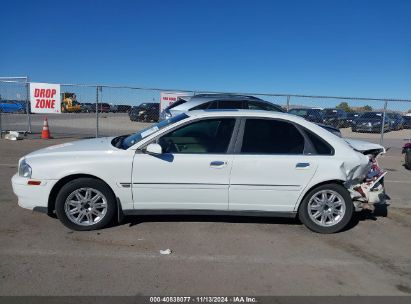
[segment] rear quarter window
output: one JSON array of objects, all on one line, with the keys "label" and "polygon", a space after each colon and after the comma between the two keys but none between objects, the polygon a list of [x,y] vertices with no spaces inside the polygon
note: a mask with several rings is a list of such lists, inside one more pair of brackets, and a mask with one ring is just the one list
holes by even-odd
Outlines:
[{"label": "rear quarter window", "polygon": [[304,129],[304,131],[311,142],[316,153],[316,155],[334,155],[334,150],[332,146],[319,136],[307,129]]}]

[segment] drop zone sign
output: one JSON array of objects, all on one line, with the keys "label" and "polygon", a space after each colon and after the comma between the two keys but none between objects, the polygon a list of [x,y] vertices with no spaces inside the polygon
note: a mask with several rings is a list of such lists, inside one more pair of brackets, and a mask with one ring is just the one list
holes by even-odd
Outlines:
[{"label": "drop zone sign", "polygon": [[30,93],[31,113],[61,113],[61,105],[60,86],[59,84],[39,83],[30,83]]}]

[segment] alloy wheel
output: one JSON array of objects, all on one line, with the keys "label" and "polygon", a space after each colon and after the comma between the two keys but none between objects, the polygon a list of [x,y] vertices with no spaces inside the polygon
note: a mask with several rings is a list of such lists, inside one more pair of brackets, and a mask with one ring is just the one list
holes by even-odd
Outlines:
[{"label": "alloy wheel", "polygon": [[64,207],[65,213],[68,219],[72,222],[78,225],[84,226],[88,226],[93,225],[99,222],[103,219],[107,212],[107,200],[105,196],[99,191],[95,189],[86,187],[88,188],[81,188],[74,191],[67,197]]},{"label": "alloy wheel", "polygon": [[346,210],[346,204],[344,200],[340,194],[332,190],[322,190],[315,193],[311,198],[308,203],[308,213],[311,220],[317,224],[321,226],[326,227],[333,226],[340,222],[343,218]]}]

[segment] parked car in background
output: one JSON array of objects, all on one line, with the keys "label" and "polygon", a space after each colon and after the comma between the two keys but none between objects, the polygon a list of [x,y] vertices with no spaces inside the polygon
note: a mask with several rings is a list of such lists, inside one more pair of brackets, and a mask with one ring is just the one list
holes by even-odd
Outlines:
[{"label": "parked car in background", "polygon": [[115,113],[119,112],[118,111],[118,106],[113,104],[110,104],[110,112]]},{"label": "parked car in background", "polygon": [[361,115],[361,113],[351,112],[349,112],[348,114],[347,112],[346,123],[348,127],[352,127],[352,122]]},{"label": "parked car in background", "polygon": [[411,141],[410,143],[406,143],[403,147],[402,152],[404,155],[404,165],[407,169],[411,170]]},{"label": "parked car in background", "polygon": [[402,117],[404,121],[404,125],[403,123],[404,128],[409,129],[411,129],[411,116],[402,116]]},{"label": "parked car in background", "polygon": [[384,124],[384,128],[382,128],[383,114],[382,112],[366,112],[362,114],[356,119],[352,121],[352,131],[355,132],[369,132],[376,133],[381,132],[382,129],[386,132],[390,130],[390,126],[388,121],[386,119]]},{"label": "parked car in background", "polygon": [[330,125],[339,128],[344,128],[349,126],[347,120],[346,121],[347,115],[347,114],[344,110],[335,108],[330,108],[328,109],[324,109],[323,112],[323,123],[327,125]]},{"label": "parked car in background", "polygon": [[86,113],[96,112],[95,111],[95,104],[93,103],[80,103],[81,108],[81,112]]},{"label": "parked car in background", "polygon": [[280,106],[252,96],[225,94],[199,94],[194,96],[182,97],[180,98],[174,103],[165,109],[160,115],[160,120],[164,120],[185,112],[195,110],[228,109],[239,109],[262,110],[278,112],[285,112],[285,110]]},{"label": "parked car in background", "polygon": [[386,150],[380,145],[357,140],[343,139],[300,117],[273,111],[230,110],[226,111],[191,111],[178,115],[131,135],[83,140],[50,147],[30,153],[19,160],[18,171],[12,178],[12,186],[21,207],[56,214],[58,219],[71,230],[86,230],[101,229],[123,215],[160,214],[195,214],[298,217],[309,229],[321,233],[334,233],[342,230],[351,222],[354,212],[376,203],[384,203],[383,177],[387,173],[379,169],[375,158]]},{"label": "parked car in background", "polygon": [[388,120],[390,128],[390,130],[400,130],[404,128],[404,121],[401,115],[397,113],[389,112],[391,113],[386,113],[386,119]]},{"label": "parked car in background", "polygon": [[25,103],[13,100],[0,100],[0,112],[7,113],[24,113],[26,112],[26,108]]},{"label": "parked car in background", "polygon": [[128,105],[117,105],[117,112],[122,113],[129,113],[131,110],[132,106]]},{"label": "parked car in background", "polygon": [[160,104],[158,103],[144,103],[134,107],[130,110],[129,115],[131,121],[156,122],[159,120],[159,112]]},{"label": "parked car in background", "polygon": [[[109,113],[110,111],[110,105],[107,103],[98,103],[98,111],[101,113]],[[94,112],[96,111],[96,107],[97,107],[95,103],[94,105]]]},{"label": "parked car in background", "polygon": [[323,121],[323,117],[322,110],[318,109],[302,108],[294,108],[288,111],[289,114],[293,114],[304,118],[309,121],[316,123],[322,123]]}]

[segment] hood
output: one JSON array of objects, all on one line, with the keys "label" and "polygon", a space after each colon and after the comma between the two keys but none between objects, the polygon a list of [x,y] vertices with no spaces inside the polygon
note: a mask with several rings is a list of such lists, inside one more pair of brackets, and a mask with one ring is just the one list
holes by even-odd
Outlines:
[{"label": "hood", "polygon": [[50,156],[55,154],[66,153],[71,154],[77,152],[105,151],[116,150],[118,149],[111,145],[111,140],[115,137],[106,137],[104,138],[98,138],[82,140],[71,142],[55,145],[32,152],[24,157],[28,159],[32,157],[45,156]]},{"label": "hood", "polygon": [[380,154],[381,152],[385,153],[385,148],[382,146],[381,145],[365,141],[353,139],[345,139],[347,138],[343,139],[355,150],[362,153],[374,151],[378,150]]}]

